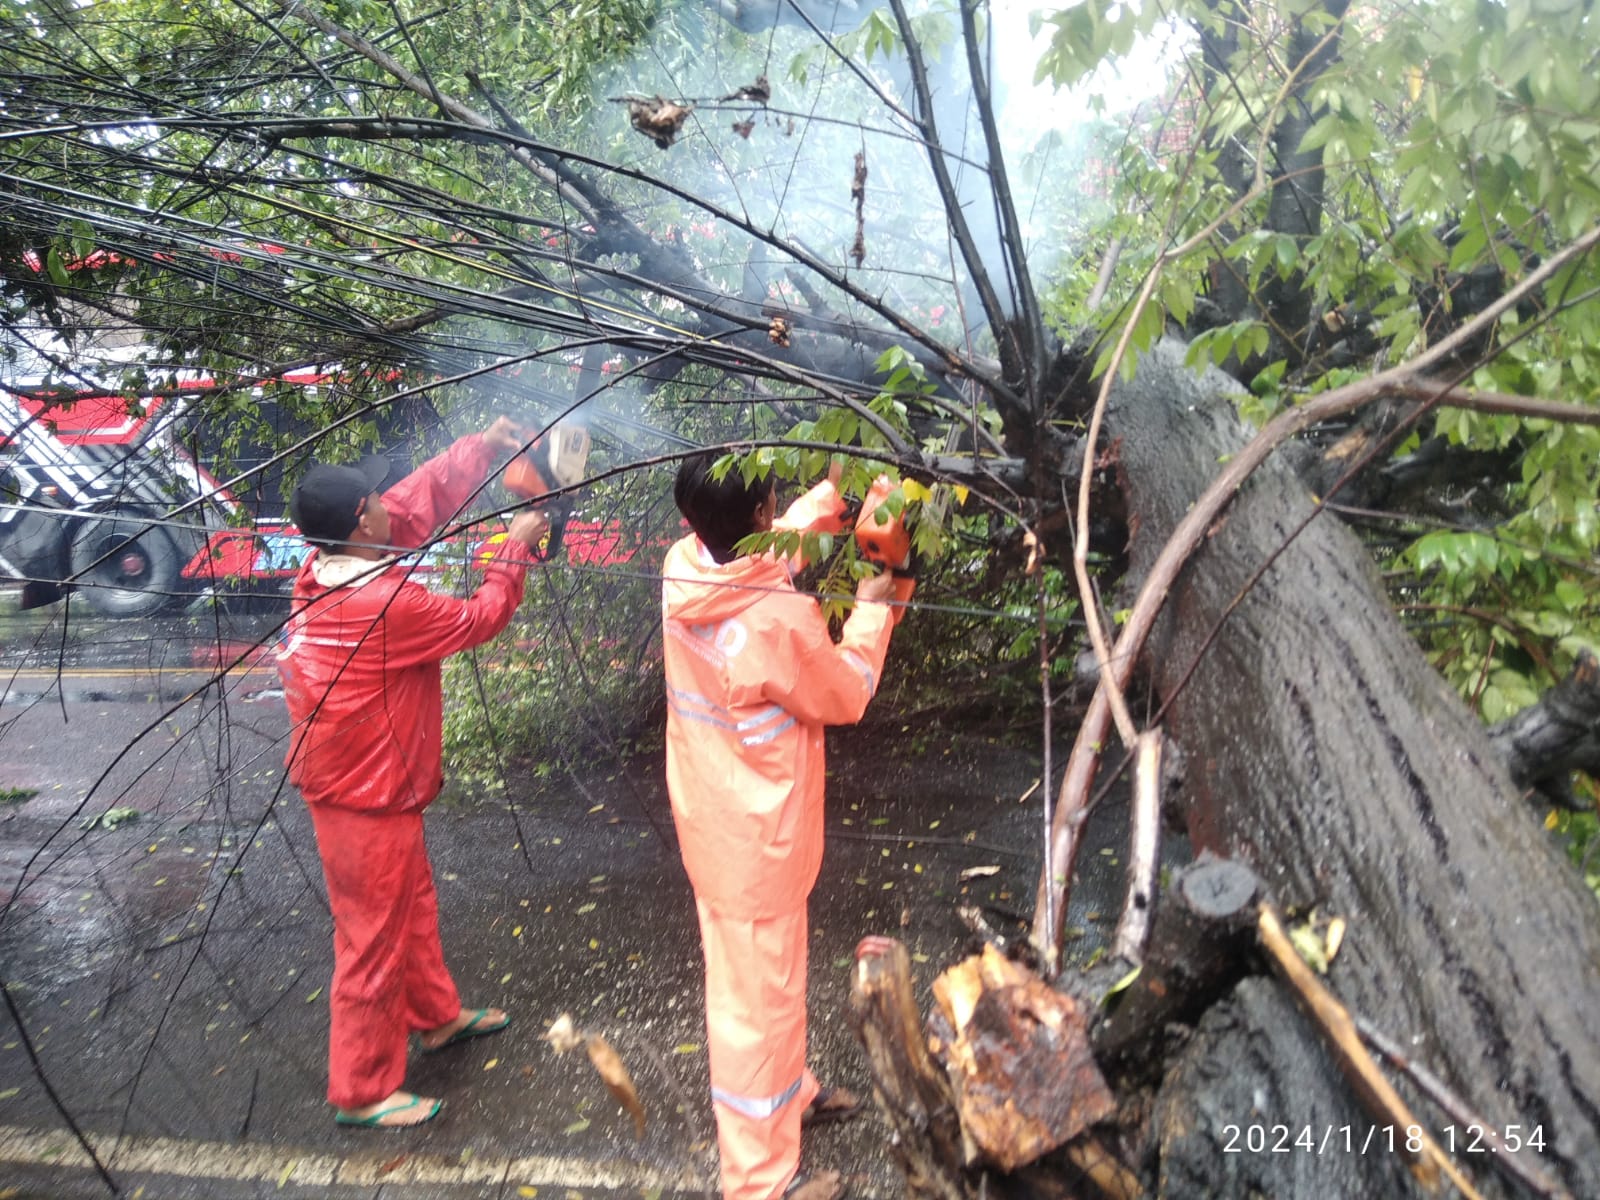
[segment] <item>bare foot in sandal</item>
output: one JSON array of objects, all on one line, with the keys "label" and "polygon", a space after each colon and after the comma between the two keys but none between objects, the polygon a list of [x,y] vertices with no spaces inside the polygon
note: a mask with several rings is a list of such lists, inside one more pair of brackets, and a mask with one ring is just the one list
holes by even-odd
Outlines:
[{"label": "bare foot in sandal", "polygon": [[497,1008],[469,1009],[463,1008],[455,1019],[437,1028],[423,1032],[420,1038],[423,1050],[427,1052],[437,1051],[470,1038],[499,1032],[509,1025],[510,1019],[507,1013]]},{"label": "bare foot in sandal", "polygon": [[860,1114],[864,1107],[862,1101],[846,1088],[824,1085],[804,1111],[801,1120],[802,1128],[851,1120]]},{"label": "bare foot in sandal", "polygon": [[387,1098],[372,1105],[353,1109],[338,1109],[335,1113],[335,1122],[342,1125],[370,1128],[399,1129],[417,1126],[433,1118],[442,1106],[442,1100],[421,1096],[403,1091],[396,1091]]},{"label": "bare foot in sandal", "polygon": [[838,1170],[828,1170],[812,1174],[802,1173],[795,1176],[783,1194],[785,1200],[840,1200],[845,1194],[845,1186],[843,1178]]}]

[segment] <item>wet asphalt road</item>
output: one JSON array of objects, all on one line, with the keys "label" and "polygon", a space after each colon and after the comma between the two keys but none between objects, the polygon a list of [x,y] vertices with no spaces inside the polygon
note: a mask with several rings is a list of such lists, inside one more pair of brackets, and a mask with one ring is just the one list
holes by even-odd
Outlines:
[{"label": "wet asphalt road", "polygon": [[[515,1015],[510,1031],[414,1061],[406,1085],[447,1100],[440,1118],[408,1134],[338,1129],[322,1099],[331,932],[309,820],[279,770],[286,720],[266,651],[276,615],[62,624],[59,609],[20,616],[0,593],[0,969],[21,1022],[0,1008],[0,1191],[8,1196],[143,1197],[637,1197],[714,1194],[713,1133],[706,1079],[699,949],[689,888],[677,859],[658,759],[596,763],[585,777],[514,780],[505,797],[444,795],[429,813],[447,956],[468,1004],[502,1004]],[[1031,906],[1041,825],[1036,755],[960,739],[912,761],[881,762],[859,732],[831,736],[830,843],[812,908],[812,1063],[820,1077],[867,1092],[864,1060],[844,1018],[851,948],[866,933],[891,933],[909,945],[921,994],[967,941],[954,905],[974,901],[1014,931]],[[805,1164],[845,1170],[859,1198],[902,1195],[876,1116],[809,1136]],[[630,1067],[651,1120],[641,1139],[580,1054],[558,1056],[539,1035],[562,1011],[609,1039]],[[1115,805],[1101,806],[1069,920],[1092,946],[1115,913]],[[98,1169],[72,1133],[75,1125],[96,1149]],[[998,869],[964,881],[971,867]]]}]

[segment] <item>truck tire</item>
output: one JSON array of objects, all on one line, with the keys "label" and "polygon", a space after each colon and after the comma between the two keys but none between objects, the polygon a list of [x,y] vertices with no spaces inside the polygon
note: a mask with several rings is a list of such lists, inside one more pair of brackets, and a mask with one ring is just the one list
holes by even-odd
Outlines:
[{"label": "truck tire", "polygon": [[73,536],[70,559],[77,590],[92,609],[106,617],[127,618],[150,616],[178,600],[184,584],[182,573],[185,562],[176,544],[165,530],[158,528],[142,529],[136,520],[97,519],[83,524]]}]

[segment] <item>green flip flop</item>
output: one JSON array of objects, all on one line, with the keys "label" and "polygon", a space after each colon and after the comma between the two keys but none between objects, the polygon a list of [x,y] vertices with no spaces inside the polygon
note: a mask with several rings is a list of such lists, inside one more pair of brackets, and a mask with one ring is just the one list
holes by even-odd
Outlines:
[{"label": "green flip flop", "polygon": [[442,1106],[442,1100],[433,1099],[425,1117],[418,1121],[399,1124],[385,1124],[383,1118],[424,1105],[424,1098],[413,1094],[409,1101],[384,1108],[365,1117],[358,1117],[341,1110],[336,1111],[334,1119],[336,1124],[355,1127],[386,1129],[410,1129],[422,1124],[436,1116]]},{"label": "green flip flop", "polygon": [[489,1013],[490,1009],[479,1009],[474,1012],[468,1022],[443,1042],[436,1046],[423,1046],[423,1053],[435,1053],[472,1038],[500,1032],[510,1025],[509,1015],[492,1024],[484,1023]]}]

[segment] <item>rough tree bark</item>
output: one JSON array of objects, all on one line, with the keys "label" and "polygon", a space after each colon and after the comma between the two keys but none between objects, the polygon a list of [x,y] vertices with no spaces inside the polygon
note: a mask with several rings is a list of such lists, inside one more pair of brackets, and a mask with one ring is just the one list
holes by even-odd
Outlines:
[{"label": "rough tree bark", "polygon": [[1600,775],[1600,659],[1584,651],[1567,677],[1536,703],[1489,729],[1491,743],[1506,761],[1514,784],[1536,796],[1540,804],[1551,804],[1570,809],[1587,807],[1574,796],[1571,781],[1574,769]]},{"label": "rough tree bark", "polygon": [[[1349,929],[1328,981],[1347,1006],[1408,1049],[1494,1127],[1542,1128],[1541,1166],[1579,1197],[1600,1193],[1600,910],[1514,788],[1486,735],[1395,620],[1365,553],[1353,535],[1326,514],[1309,523],[1237,605],[1208,648],[1204,645],[1248,581],[1312,512],[1312,498],[1285,465],[1273,461],[1244,487],[1175,587],[1147,656],[1148,678],[1167,709],[1164,728],[1186,751],[1186,817],[1194,846],[1250,863],[1277,904],[1343,916]],[[1142,576],[1173,526],[1245,436],[1225,395],[1237,386],[1217,371],[1198,376],[1183,366],[1181,346],[1162,344],[1141,363],[1136,380],[1118,388],[1107,418],[1107,442],[1117,447],[1132,529],[1131,576]],[[1323,1125],[1344,1109],[1342,1080],[1312,1054],[1285,1070],[1274,1050],[1240,1058],[1240,1047],[1272,1047],[1299,1020],[1285,1004],[1240,996],[1202,1028],[1158,1102],[1165,1113],[1185,1113],[1185,1180],[1199,1170],[1211,1195],[1231,1194],[1219,1121]],[[1394,1163],[1350,1153],[1323,1164],[1339,1172],[1322,1178],[1344,1195],[1393,1195]],[[1295,1155],[1264,1156],[1251,1170],[1265,1195],[1300,1195]],[[1235,1083],[1259,1075],[1259,1094],[1229,1086],[1240,1111],[1220,1111],[1216,1071]],[[1451,1121],[1414,1095],[1406,1096],[1435,1137]],[[1477,1180],[1485,1195],[1511,1195],[1503,1177],[1479,1162]],[[1246,1094],[1266,1096],[1268,1109],[1242,1103]],[[1189,1182],[1169,1194],[1200,1195]]]}]

